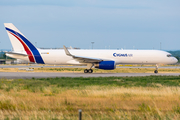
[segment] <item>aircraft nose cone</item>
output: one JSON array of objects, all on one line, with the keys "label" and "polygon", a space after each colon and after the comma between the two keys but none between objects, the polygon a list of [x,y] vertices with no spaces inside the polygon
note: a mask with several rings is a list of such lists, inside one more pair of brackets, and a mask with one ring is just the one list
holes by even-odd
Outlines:
[{"label": "aircraft nose cone", "polygon": [[178,59],[174,57],[173,60],[173,62],[174,64],[178,62]]},{"label": "aircraft nose cone", "polygon": [[179,59],[175,58],[176,59],[176,63],[179,61],[177,60]]}]

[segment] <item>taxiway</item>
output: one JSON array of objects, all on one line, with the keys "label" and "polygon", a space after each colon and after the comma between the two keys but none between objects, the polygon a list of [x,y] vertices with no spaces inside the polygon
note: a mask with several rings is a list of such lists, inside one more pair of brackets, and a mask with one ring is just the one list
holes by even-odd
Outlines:
[{"label": "taxiway", "polygon": [[152,73],[90,73],[86,74],[82,73],[65,73],[61,72],[63,73],[50,72],[52,73],[48,72],[0,72],[0,78],[15,79],[23,79],[40,78],[47,78],[64,77],[114,77],[112,76],[116,77],[120,77],[129,76],[129,77],[134,76],[149,76],[153,75],[158,76],[179,76],[180,74],[180,73],[160,73],[156,74]]}]

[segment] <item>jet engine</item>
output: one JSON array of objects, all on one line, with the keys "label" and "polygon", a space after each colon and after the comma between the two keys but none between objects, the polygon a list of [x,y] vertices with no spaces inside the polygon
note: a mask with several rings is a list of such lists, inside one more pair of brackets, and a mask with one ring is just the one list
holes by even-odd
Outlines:
[{"label": "jet engine", "polygon": [[95,67],[95,68],[107,70],[112,70],[116,68],[116,66],[115,61],[102,61],[94,65]]}]

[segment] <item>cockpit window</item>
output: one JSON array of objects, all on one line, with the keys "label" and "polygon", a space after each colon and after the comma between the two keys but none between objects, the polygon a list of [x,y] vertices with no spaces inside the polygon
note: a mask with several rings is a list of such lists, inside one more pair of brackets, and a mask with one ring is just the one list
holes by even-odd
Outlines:
[{"label": "cockpit window", "polygon": [[168,54],[167,57],[174,57],[170,54]]}]

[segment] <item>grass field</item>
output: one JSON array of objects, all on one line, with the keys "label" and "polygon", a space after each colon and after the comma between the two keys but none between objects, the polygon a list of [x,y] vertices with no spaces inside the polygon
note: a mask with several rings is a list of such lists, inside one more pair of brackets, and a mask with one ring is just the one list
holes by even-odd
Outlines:
[{"label": "grass field", "polygon": [[146,77],[113,77],[85,78],[72,78],[64,77],[60,78],[22,79],[0,79],[0,119],[15,120],[39,120],[44,119],[48,120],[69,119],[78,120],[78,110],[82,109],[83,120],[109,120],[130,119],[134,120],[138,119],[142,120],[153,119],[168,119],[166,120],[175,119],[180,119],[180,76],[148,76]]}]

